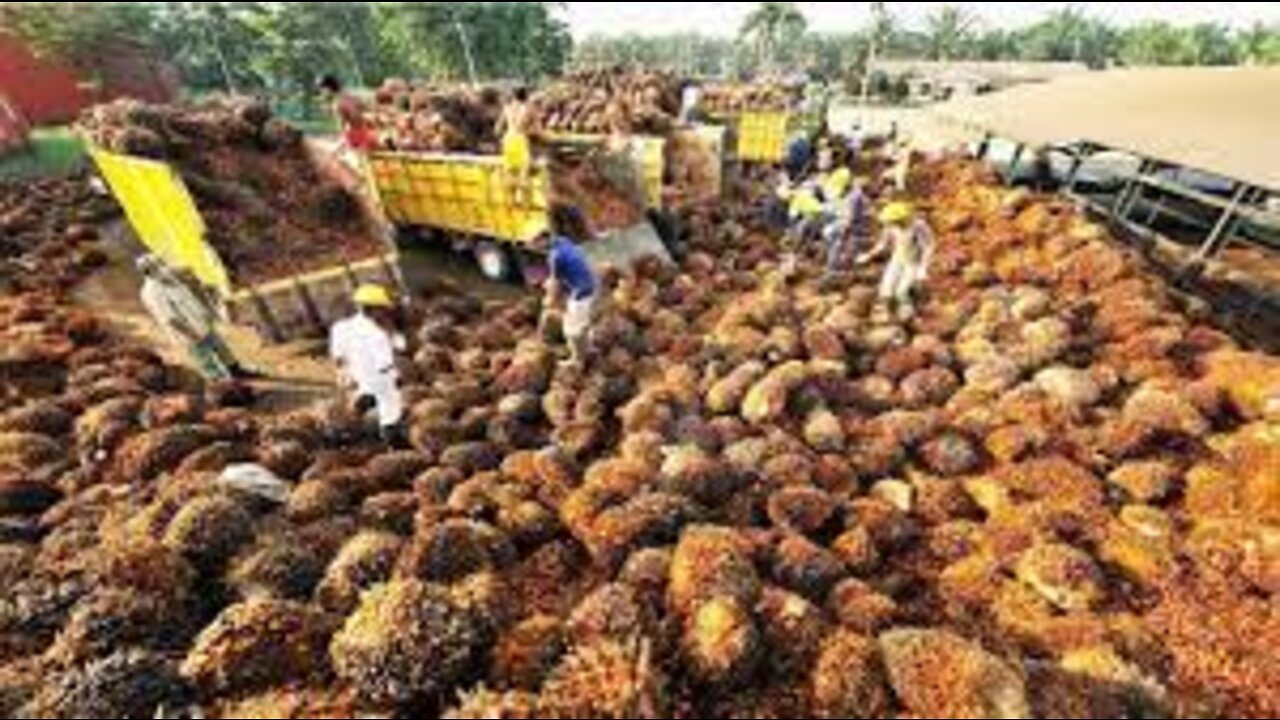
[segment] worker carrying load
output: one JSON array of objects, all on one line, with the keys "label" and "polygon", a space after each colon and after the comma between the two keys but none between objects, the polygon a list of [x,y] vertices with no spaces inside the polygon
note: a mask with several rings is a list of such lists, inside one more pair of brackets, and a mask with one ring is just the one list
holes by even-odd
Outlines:
[{"label": "worker carrying load", "polygon": [[599,281],[586,254],[577,243],[585,237],[586,229],[581,214],[576,208],[558,207],[553,213],[553,226],[550,231],[540,235],[534,246],[535,250],[547,253],[550,276],[546,284],[546,309],[553,307],[563,298],[566,304],[563,320],[563,330],[570,354],[569,363],[578,367],[585,367],[590,358],[591,335],[599,290]]},{"label": "worker carrying load", "polygon": [[882,311],[904,322],[915,317],[914,295],[928,279],[928,269],[934,254],[937,239],[927,221],[908,202],[894,202],[885,207],[879,218],[885,229],[877,246],[859,259],[859,265],[881,257],[887,252],[891,253],[889,264],[880,287],[879,296]]},{"label": "worker carrying load", "polygon": [[185,348],[205,379],[216,381],[251,378],[253,374],[243,368],[217,331],[218,316],[212,305],[158,257],[148,254],[138,259],[137,268],[144,277],[140,293],[142,304],[155,321],[163,328],[175,345]]},{"label": "worker carrying load", "polygon": [[371,284],[362,286],[355,293],[354,300],[357,310],[353,316],[335,324],[330,331],[330,356],[336,364],[340,385],[352,395],[356,412],[362,417],[375,410],[383,441],[392,447],[404,449],[408,445],[405,430],[405,401],[399,386],[398,355],[408,350],[405,337],[397,331],[395,322],[396,306],[391,294],[386,287]]},{"label": "worker carrying load", "polygon": [[516,204],[527,204],[530,193],[533,164],[532,135],[532,115],[529,106],[529,93],[526,88],[520,87],[514,90],[498,123],[497,132],[502,139],[502,154],[504,166]]}]

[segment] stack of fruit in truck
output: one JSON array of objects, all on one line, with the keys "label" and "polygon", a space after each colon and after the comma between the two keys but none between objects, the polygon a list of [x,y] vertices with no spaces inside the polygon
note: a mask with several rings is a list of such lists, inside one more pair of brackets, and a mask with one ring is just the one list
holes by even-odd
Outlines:
[{"label": "stack of fruit in truck", "polygon": [[541,159],[527,178],[507,169],[499,154],[498,121],[506,95],[497,91],[434,87],[392,79],[377,91],[372,109],[384,148],[368,156],[371,181],[386,216],[399,228],[447,234],[454,242],[473,249],[487,275],[508,276],[533,236],[546,228],[552,205],[578,207],[594,235],[613,239],[638,237],[645,248],[659,242],[646,219],[646,211],[687,203],[712,201],[719,196],[722,179],[720,134],[679,128],[680,82],[672,76],[658,73],[607,71],[572,76],[533,94],[529,104],[534,126],[533,139]]},{"label": "stack of fruit in truck", "polygon": [[99,168],[128,215],[141,241],[168,262],[192,272],[221,298],[233,320],[252,322],[271,339],[282,340],[315,332],[344,311],[350,285],[364,278],[398,283],[396,252],[362,200],[335,177],[327,177],[301,131],[274,117],[266,104],[246,99],[215,99],[195,106],[157,106],[126,100],[87,111],[79,125],[93,146]]}]

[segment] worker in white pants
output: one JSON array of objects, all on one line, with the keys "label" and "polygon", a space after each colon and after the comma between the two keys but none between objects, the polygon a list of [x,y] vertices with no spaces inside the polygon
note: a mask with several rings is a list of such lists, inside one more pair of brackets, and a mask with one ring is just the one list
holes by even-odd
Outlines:
[{"label": "worker in white pants", "polygon": [[551,308],[561,296],[567,298],[563,319],[563,329],[569,352],[568,365],[585,367],[591,359],[591,333],[594,322],[600,282],[589,258],[575,239],[583,237],[588,233],[581,214],[576,208],[558,207],[553,212],[553,227],[541,233],[533,246],[537,250],[546,252],[550,276],[547,283],[545,308]]},{"label": "worker in white pants", "polygon": [[330,337],[330,354],[337,366],[340,384],[352,394],[356,410],[362,417],[375,410],[382,439],[393,447],[402,448],[407,446],[404,424],[406,410],[404,397],[399,386],[398,354],[404,352],[407,344],[404,336],[395,331],[393,319],[395,304],[389,291],[384,286],[366,285],[359,288],[354,298],[358,313],[332,326]]},{"label": "worker in white pants", "polygon": [[879,289],[880,309],[904,322],[915,317],[914,299],[917,292],[928,280],[929,266],[932,261],[936,244],[935,235],[925,219],[917,216],[915,209],[908,203],[896,202],[886,206],[880,217],[884,230],[879,244],[858,261],[862,264],[889,253],[890,260]]}]

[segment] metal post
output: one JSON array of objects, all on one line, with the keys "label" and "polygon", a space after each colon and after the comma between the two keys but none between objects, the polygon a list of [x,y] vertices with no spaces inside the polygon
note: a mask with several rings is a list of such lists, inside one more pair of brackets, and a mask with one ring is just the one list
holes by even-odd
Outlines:
[{"label": "metal post", "polygon": [[1145,226],[1153,230],[1156,222],[1164,211],[1165,200],[1163,194],[1156,199],[1151,210],[1148,215]]},{"label": "metal post", "polygon": [[1240,218],[1238,214],[1240,207],[1253,193],[1253,188],[1246,185],[1241,184],[1233,195],[1231,203],[1224,211],[1198,254],[1197,258],[1202,261],[1210,259],[1218,254],[1234,235],[1236,227]]},{"label": "metal post", "polygon": [[1026,147],[1025,143],[1019,143],[1016,148],[1013,158],[1011,160],[1006,180],[1006,184],[1011,185],[1015,184],[1017,171],[1021,164],[1022,158],[1025,153]]},{"label": "metal post", "polygon": [[985,132],[978,148],[977,154],[977,159],[985,162],[988,158],[993,137],[992,132]]},{"label": "metal post", "polygon": [[1148,168],[1155,164],[1148,160],[1144,159],[1136,173],[1131,176],[1113,204],[1112,211],[1114,218],[1122,221],[1126,219],[1133,206],[1141,196],[1141,181],[1149,172]]},{"label": "metal post", "polygon": [[1078,183],[1079,176],[1090,149],[1087,144],[1081,144],[1078,150],[1073,153],[1072,165],[1067,178],[1067,182],[1065,188],[1065,194],[1070,196],[1075,194],[1075,189]]}]

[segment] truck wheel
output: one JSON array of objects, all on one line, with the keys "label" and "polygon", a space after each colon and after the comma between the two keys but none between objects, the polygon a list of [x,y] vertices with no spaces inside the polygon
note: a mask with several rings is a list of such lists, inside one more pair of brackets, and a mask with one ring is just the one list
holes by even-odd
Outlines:
[{"label": "truck wheel", "polygon": [[473,252],[478,266],[483,276],[491,281],[504,282],[510,278],[514,269],[514,261],[509,251],[504,247],[498,244],[487,242],[476,246]]}]

